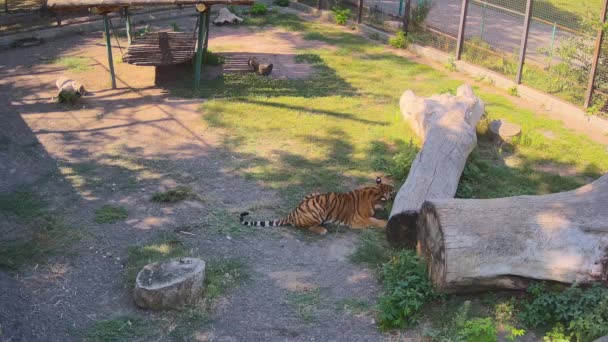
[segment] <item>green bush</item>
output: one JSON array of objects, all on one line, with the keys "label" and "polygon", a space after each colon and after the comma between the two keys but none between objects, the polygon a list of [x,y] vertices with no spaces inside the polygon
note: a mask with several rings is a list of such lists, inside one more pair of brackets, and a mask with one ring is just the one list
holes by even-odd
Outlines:
[{"label": "green bush", "polygon": [[263,15],[267,14],[268,11],[267,6],[261,3],[256,3],[252,5],[249,10],[249,14],[254,15]]},{"label": "green bush", "polygon": [[424,1],[418,1],[418,5],[412,8],[410,13],[411,18],[410,23],[413,30],[417,31],[421,29],[423,24],[431,9],[431,1],[426,0]]},{"label": "green bush", "polygon": [[385,330],[395,328],[404,328],[410,326],[418,321],[421,308],[435,297],[431,282],[427,277],[426,268],[414,251],[408,250],[402,250],[395,254],[390,261],[383,265],[381,273],[384,284],[384,290],[379,300],[379,306],[380,310],[379,323],[381,329]]},{"label": "green bush", "polygon": [[389,45],[393,47],[398,48],[404,49],[408,47],[412,42],[411,38],[405,33],[401,31],[400,31],[395,35],[397,36],[389,38]]},{"label": "green bush", "polygon": [[273,3],[278,6],[284,7],[288,7],[289,5],[289,0],[274,0]]},{"label": "green bush", "polygon": [[341,25],[345,25],[346,24],[351,13],[350,9],[347,9],[340,6],[334,6],[331,10],[332,14],[333,14],[337,24]]},{"label": "green bush", "polygon": [[497,330],[495,325],[491,317],[487,317],[483,318],[476,318],[465,321],[458,333],[459,340],[470,342],[493,342],[497,341]]},{"label": "green bush", "polygon": [[531,298],[523,307],[520,317],[523,323],[531,327],[544,326],[554,326],[559,323],[564,325],[567,333],[574,335],[578,341],[591,341],[608,334],[608,289],[599,286],[583,289],[574,285],[562,291],[555,289],[548,289],[544,283],[538,283],[530,286],[528,290]]}]

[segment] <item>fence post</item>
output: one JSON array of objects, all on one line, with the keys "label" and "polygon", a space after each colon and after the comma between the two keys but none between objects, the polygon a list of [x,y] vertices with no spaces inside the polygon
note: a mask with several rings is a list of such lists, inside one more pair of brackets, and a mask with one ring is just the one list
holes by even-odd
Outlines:
[{"label": "fence post", "polygon": [[403,11],[403,1],[405,0],[400,0],[399,3],[398,16],[401,16]]},{"label": "fence post", "polygon": [[467,12],[468,8],[468,0],[462,0],[460,19],[458,35],[457,41],[456,56],[456,60],[460,60],[462,52],[464,40],[464,33],[465,29]]},{"label": "fence post", "polygon": [[322,0],[317,0],[317,9],[320,10],[322,9]]},{"label": "fence post", "polygon": [[360,24],[362,20],[363,1],[364,0],[358,0],[358,8],[357,19],[357,23],[359,23]]},{"label": "fence post", "polygon": [[111,83],[112,89],[116,89],[116,80],[114,68],[112,50],[111,45],[110,28],[108,14],[104,12],[103,15],[104,30],[105,34],[107,51],[108,63],[111,76]]},{"label": "fence post", "polygon": [[126,31],[129,45],[132,44],[133,36],[131,21],[130,14],[128,7],[125,7],[124,10],[126,26]]},{"label": "fence post", "polygon": [[5,13],[8,13],[9,12],[8,1],[9,0],[5,0],[5,4],[4,9],[5,9]]},{"label": "fence post", "polygon": [[408,33],[409,31],[410,12],[411,4],[411,0],[405,0],[404,5],[403,22],[403,26],[402,28],[403,32]]},{"label": "fence post", "polygon": [[525,16],[524,21],[524,26],[520,48],[520,52],[518,70],[516,78],[516,83],[521,85],[521,80],[522,76],[528,39],[530,25],[532,16],[531,14],[532,10],[532,6],[533,0],[527,0]]},{"label": "fence post", "polygon": [[593,58],[592,62],[592,66],[589,78],[585,100],[584,107],[587,108],[589,107],[591,103],[597,70],[600,52],[604,34],[603,29],[603,25],[606,20],[606,14],[608,7],[608,0],[604,0],[602,8],[601,20],[602,26],[598,29],[595,45],[595,49]]}]

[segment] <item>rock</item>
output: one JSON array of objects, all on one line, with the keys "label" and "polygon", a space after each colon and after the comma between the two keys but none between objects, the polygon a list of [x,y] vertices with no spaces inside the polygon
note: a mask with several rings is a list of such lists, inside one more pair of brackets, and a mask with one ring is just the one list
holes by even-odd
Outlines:
[{"label": "rock", "polygon": [[504,143],[510,143],[516,137],[521,136],[521,127],[515,124],[506,122],[507,121],[500,119],[502,120],[495,120],[490,123],[489,128],[493,141],[498,145],[502,145]]},{"label": "rock", "polygon": [[240,23],[244,20],[243,19],[230,12],[227,8],[221,8],[218,16],[213,22],[215,25],[220,26],[226,24],[235,24]]},{"label": "rock", "polygon": [[194,303],[199,297],[201,293],[205,274],[205,262],[197,258],[178,258],[167,261],[154,263],[147,265],[141,270],[137,276],[134,292],[134,298],[136,303],[139,307],[156,310],[177,308],[186,304]]},{"label": "rock", "polygon": [[252,70],[254,72],[259,74],[263,76],[267,76],[272,72],[273,68],[273,64],[271,62],[270,64],[266,63],[262,63],[257,60],[257,58],[253,57],[248,60],[248,64]]},{"label": "rock", "polygon": [[608,335],[605,336],[600,338],[594,341],[595,342],[608,342]]}]

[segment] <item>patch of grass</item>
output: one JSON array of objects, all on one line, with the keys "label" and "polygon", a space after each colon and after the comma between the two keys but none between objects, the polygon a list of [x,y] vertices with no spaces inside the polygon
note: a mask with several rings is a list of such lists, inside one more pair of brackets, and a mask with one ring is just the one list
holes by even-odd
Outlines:
[{"label": "patch of grass", "polygon": [[360,234],[355,251],[349,257],[351,261],[358,263],[364,263],[375,269],[379,267],[390,260],[393,252],[388,245],[384,232],[373,230],[366,230]]},{"label": "patch of grass", "polygon": [[267,6],[265,4],[261,3],[254,3],[249,9],[249,14],[250,14],[254,16],[264,15],[267,14],[268,10]]},{"label": "patch of grass", "polygon": [[355,316],[364,316],[368,314],[373,311],[371,306],[367,300],[359,298],[345,298],[338,301],[336,305],[337,310]]},{"label": "patch of grass", "polygon": [[320,291],[318,289],[314,289],[304,292],[290,292],[287,298],[287,302],[296,310],[299,316],[303,321],[307,322],[311,322],[315,320],[317,316],[318,311],[321,310],[322,302]]},{"label": "patch of grass", "polygon": [[517,86],[514,86],[507,89],[507,90],[510,95],[515,96],[519,96],[519,92]]},{"label": "patch of grass", "polygon": [[211,50],[208,50],[204,62],[205,65],[215,65],[213,66],[219,65],[223,65],[225,62],[225,57],[217,53],[212,52]]},{"label": "patch of grass", "polygon": [[94,325],[85,331],[84,335],[88,341],[97,342],[130,341],[151,336],[155,331],[154,326],[151,322],[132,316],[117,316],[112,318],[96,322]]},{"label": "patch of grass", "polygon": [[238,259],[231,258],[231,259],[216,260],[209,262],[206,269],[205,284],[205,297],[208,302],[211,302],[223,295],[229,290],[238,286],[246,282],[250,277],[250,271],[245,263]]},{"label": "patch of grass", "polygon": [[95,210],[94,217],[94,222],[99,224],[114,223],[125,220],[128,216],[128,212],[126,208],[118,206],[112,205],[103,205],[103,206]]},{"label": "patch of grass", "polygon": [[125,267],[125,280],[129,285],[134,284],[138,273],[147,264],[171,259],[181,257],[187,256],[189,251],[185,248],[182,242],[176,234],[165,233],[160,235],[156,238],[149,242],[136,246],[129,247],[127,253],[127,263]]},{"label": "patch of grass", "polygon": [[46,202],[30,189],[23,188],[14,192],[0,195],[0,216],[22,227],[25,232],[26,237],[15,240],[0,240],[0,269],[11,270],[17,270],[29,262],[42,260],[50,254],[63,250],[70,244],[80,237],[78,233],[70,228],[58,215],[49,211]]},{"label": "patch of grass", "polygon": [[310,53],[303,53],[305,54],[300,54],[296,55],[294,59],[296,63],[308,63],[313,64],[322,63],[323,61],[322,59],[319,55]]},{"label": "patch of grass", "polygon": [[70,71],[78,73],[81,72],[85,72],[91,70],[91,66],[89,64],[90,61],[89,58],[81,57],[61,57],[50,60],[50,64],[57,64],[61,65]]},{"label": "patch of grass", "polygon": [[224,210],[215,210],[206,215],[202,220],[199,226],[204,230],[206,234],[216,234],[227,235],[231,237],[239,237],[253,235],[263,233],[271,233],[274,231],[272,227],[261,228],[245,226],[240,223],[238,214],[229,212]]},{"label": "patch of grass", "polygon": [[171,22],[170,25],[171,26],[173,31],[176,32],[181,32],[181,28],[179,26],[177,22]]},{"label": "patch of grass", "polygon": [[197,196],[192,190],[191,188],[183,186],[179,186],[172,189],[166,190],[168,191],[154,193],[151,199],[152,201],[162,203],[176,203],[184,200],[196,198]]},{"label": "patch of grass", "polygon": [[394,37],[389,38],[389,45],[395,48],[404,49],[408,47],[412,42],[411,38],[405,33],[402,31],[398,31]]}]

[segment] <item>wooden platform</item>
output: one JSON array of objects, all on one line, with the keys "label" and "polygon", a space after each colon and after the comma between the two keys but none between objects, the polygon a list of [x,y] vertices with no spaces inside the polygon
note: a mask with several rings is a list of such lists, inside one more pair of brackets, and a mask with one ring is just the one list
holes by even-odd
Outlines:
[{"label": "wooden platform", "polygon": [[195,54],[196,38],[192,33],[170,32],[155,32],[146,34],[144,37],[136,38],[129,47],[123,57],[123,61],[130,64],[141,66],[164,66],[181,64],[192,60]]}]

